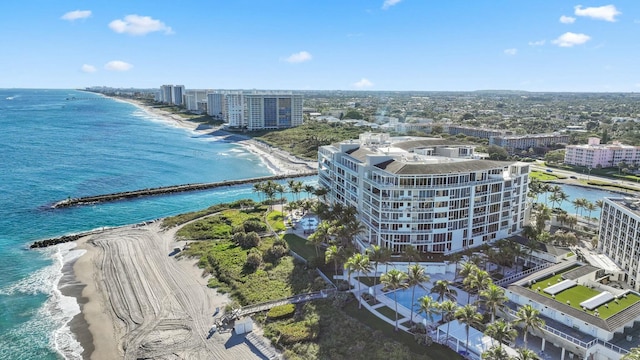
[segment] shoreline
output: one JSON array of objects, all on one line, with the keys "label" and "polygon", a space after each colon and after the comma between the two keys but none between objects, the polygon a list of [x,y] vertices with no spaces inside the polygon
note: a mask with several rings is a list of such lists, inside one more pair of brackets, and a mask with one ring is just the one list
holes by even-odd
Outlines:
[{"label": "shoreline", "polygon": [[301,159],[295,157],[289,153],[280,149],[269,146],[248,136],[223,130],[221,126],[214,126],[202,124],[185,119],[176,114],[152,107],[145,104],[138,100],[115,97],[109,97],[112,99],[131,104],[150,115],[159,118],[176,126],[193,132],[200,135],[204,135],[214,137],[227,142],[237,144],[249,152],[259,157],[265,166],[275,175],[283,175],[290,174],[312,170],[317,170],[317,163],[313,161],[308,161]]},{"label": "shoreline", "polygon": [[[80,312],[67,324],[83,349],[82,358],[99,360],[108,359],[163,358],[170,355],[176,358],[203,359],[225,359],[229,358],[258,359],[264,358],[240,336],[231,331],[218,331],[207,337],[214,320],[212,315],[216,308],[223,309],[230,301],[229,297],[207,287],[208,278],[197,265],[198,259],[175,259],[171,249],[184,246],[183,242],[173,240],[178,228],[162,229],[160,221],[116,227],[85,236],[76,241],[76,249],[86,251],[80,257],[64,265],[65,279],[58,283],[60,289],[68,296],[74,296],[80,307]],[[260,329],[255,329],[257,335],[261,334]]]}]

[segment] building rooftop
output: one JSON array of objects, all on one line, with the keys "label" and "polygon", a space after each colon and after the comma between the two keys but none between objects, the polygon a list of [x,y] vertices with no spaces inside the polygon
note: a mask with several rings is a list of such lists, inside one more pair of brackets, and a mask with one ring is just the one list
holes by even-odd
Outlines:
[{"label": "building rooftop", "polygon": [[577,285],[559,292],[553,296],[544,293],[543,288],[547,288],[551,284],[557,284],[558,280],[571,278],[576,279],[598,269],[597,267],[586,265],[577,266],[573,262],[570,268],[564,267],[565,271],[554,272],[550,275],[546,272],[536,277],[535,274],[513,284],[508,287],[509,290],[528,299],[594,326],[601,328],[609,332],[621,331],[619,328],[640,316],[640,296],[634,292],[628,292],[623,296],[621,295],[606,304],[602,304],[591,310],[585,310],[580,308],[579,304],[598,295],[603,292],[581,285]]},{"label": "building rooftop", "polygon": [[481,160],[467,160],[436,163],[412,163],[396,160],[390,160],[374,165],[377,167],[391,173],[407,175],[416,174],[431,174],[458,173],[479,171],[505,167],[514,163],[512,162]]},{"label": "building rooftop", "polygon": [[608,198],[610,201],[624,208],[625,208],[633,213],[638,216],[640,216],[640,198],[628,197],[624,197],[626,198]]}]

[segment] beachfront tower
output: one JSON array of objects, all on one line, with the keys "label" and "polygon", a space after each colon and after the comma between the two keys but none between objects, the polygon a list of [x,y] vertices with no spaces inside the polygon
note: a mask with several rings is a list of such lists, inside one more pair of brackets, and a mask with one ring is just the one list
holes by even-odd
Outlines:
[{"label": "beachfront tower", "polygon": [[328,190],[327,202],[353,206],[357,209],[359,218],[366,230],[356,237],[356,245],[362,250],[372,245],[377,245],[391,249],[395,253],[401,253],[408,244],[423,252],[451,253],[493,242],[521,231],[524,225],[528,184],[529,165],[525,163],[478,160],[472,146],[457,144],[448,140],[419,137],[391,137],[387,134],[376,134],[366,133],[355,139],[320,147],[318,155],[319,167],[319,185]]},{"label": "beachfront tower", "polygon": [[245,94],[246,114],[245,112],[247,130],[276,129],[280,129],[294,127],[301,125],[303,120],[303,100],[302,95],[293,94],[289,92],[260,92],[256,93]]}]

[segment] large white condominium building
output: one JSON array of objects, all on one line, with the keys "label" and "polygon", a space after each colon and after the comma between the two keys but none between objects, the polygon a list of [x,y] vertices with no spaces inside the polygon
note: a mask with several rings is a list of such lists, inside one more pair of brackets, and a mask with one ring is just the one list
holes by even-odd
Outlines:
[{"label": "large white condominium building", "polygon": [[521,231],[525,223],[526,200],[528,185],[529,165],[524,163],[481,160],[475,158],[472,146],[458,145],[446,140],[417,137],[390,138],[387,134],[369,134],[361,134],[359,139],[323,146],[319,150],[319,185],[328,190],[327,198],[329,203],[340,203],[357,207],[359,218],[367,229],[355,238],[361,250],[373,244],[388,248],[397,253],[402,252],[407,245],[411,245],[424,252],[449,253],[485,244]]},{"label": "large white condominium building", "polygon": [[528,150],[529,148],[542,147],[547,147],[551,145],[562,144],[567,144],[569,141],[569,134],[554,133],[549,134],[540,134],[518,135],[511,135],[489,136],[489,144],[500,146],[510,152],[514,152],[520,150]]},{"label": "large white condominium building", "polygon": [[604,198],[603,203],[600,224],[598,247],[601,252],[609,257],[621,270],[618,280],[625,282],[636,291],[640,290],[640,199],[634,198]]},{"label": "large white condominium building", "polygon": [[226,115],[225,119],[229,126],[235,128],[241,128],[245,126],[245,107],[244,96],[240,93],[225,93]]},{"label": "large white condominium building", "polygon": [[208,115],[218,119],[226,119],[226,108],[225,95],[219,91],[215,93],[211,93],[207,94],[207,113]]},{"label": "large white condominium building", "polygon": [[184,104],[183,96],[185,93],[185,87],[182,85],[162,85],[160,88],[159,100],[164,103],[175,105],[179,105],[179,106]]},{"label": "large white condominium building", "polygon": [[624,145],[618,142],[611,144],[600,144],[600,139],[594,137],[588,139],[588,144],[584,145],[570,145],[566,147],[564,161],[566,164],[582,166],[591,168],[604,167],[614,167],[621,163],[640,165],[640,146],[636,146]]},{"label": "large white condominium building", "polygon": [[266,92],[264,93],[253,93],[244,95],[246,108],[245,119],[247,130],[274,129],[278,129],[294,127],[301,125],[303,121],[303,100],[302,95],[297,95],[289,93]]}]

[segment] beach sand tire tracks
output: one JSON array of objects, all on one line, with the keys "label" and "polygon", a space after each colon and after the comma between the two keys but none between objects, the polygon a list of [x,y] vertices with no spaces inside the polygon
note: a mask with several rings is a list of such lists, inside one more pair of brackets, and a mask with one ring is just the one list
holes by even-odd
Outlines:
[{"label": "beach sand tire tracks", "polygon": [[193,276],[193,270],[168,255],[172,248],[174,231],[161,232],[158,222],[145,226],[115,228],[100,234],[92,235],[89,241],[97,250],[95,263],[97,283],[107,308],[113,311],[118,347],[122,352],[122,359],[150,358],[160,359],[261,359],[245,341],[228,341],[233,336],[231,332],[214,334],[211,338],[207,338],[213,319],[211,315],[215,308],[223,305],[226,300]]}]

